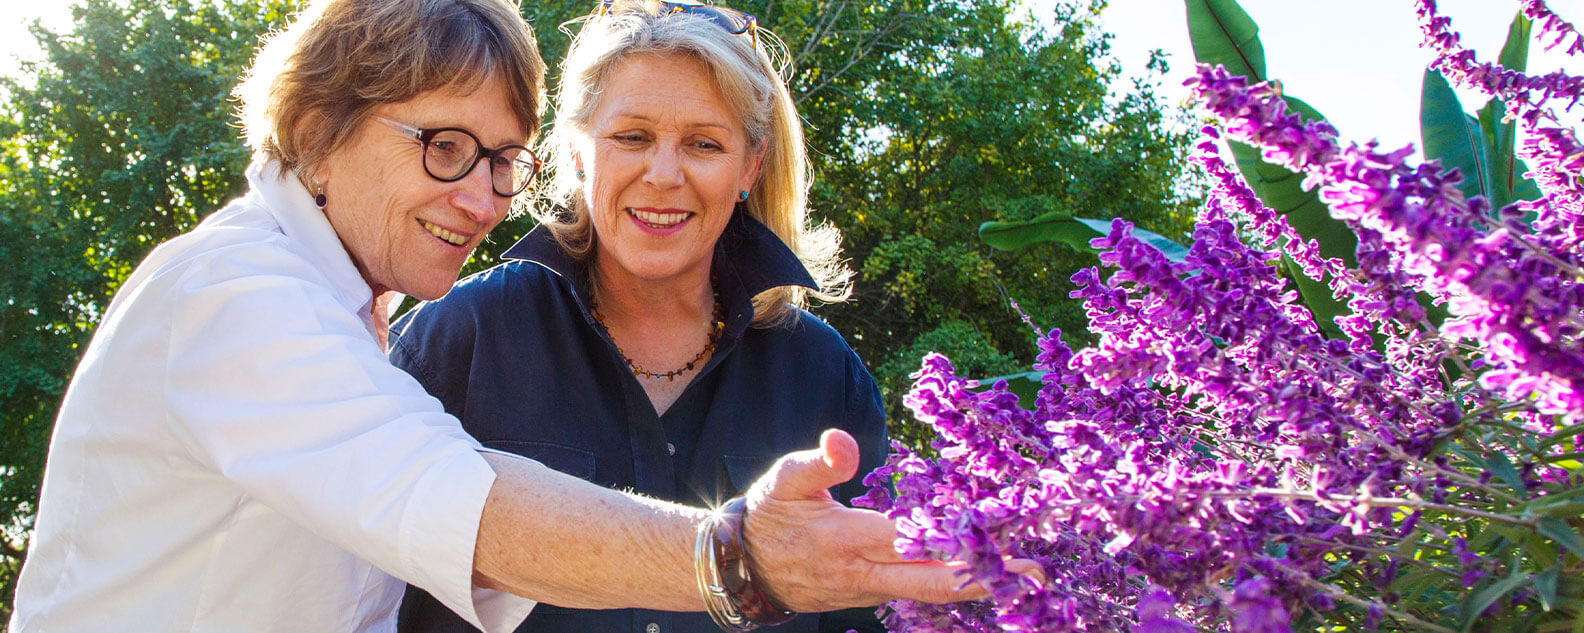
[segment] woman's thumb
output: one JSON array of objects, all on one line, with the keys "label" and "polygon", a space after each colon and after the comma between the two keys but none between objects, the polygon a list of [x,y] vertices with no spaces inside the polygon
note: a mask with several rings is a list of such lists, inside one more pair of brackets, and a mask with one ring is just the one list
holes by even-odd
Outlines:
[{"label": "woman's thumb", "polygon": [[783,457],[777,465],[760,483],[767,495],[779,499],[788,500],[815,497],[829,497],[828,488],[844,483],[855,476],[859,463],[859,449],[855,439],[846,432],[831,428],[822,434],[819,448],[791,453]]}]

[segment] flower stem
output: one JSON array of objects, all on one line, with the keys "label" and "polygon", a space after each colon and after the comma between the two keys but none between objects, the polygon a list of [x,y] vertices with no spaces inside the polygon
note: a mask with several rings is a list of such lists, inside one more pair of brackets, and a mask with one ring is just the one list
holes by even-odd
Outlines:
[{"label": "flower stem", "polygon": [[1334,586],[1314,580],[1305,574],[1289,572],[1289,576],[1296,576],[1301,583],[1325,593],[1333,599],[1348,603],[1365,609],[1378,608],[1383,613],[1422,629],[1439,633],[1458,633],[1451,629],[1422,620],[1404,611],[1398,610],[1377,601],[1366,600],[1353,596]]},{"label": "flower stem", "polygon": [[1430,502],[1419,499],[1388,497],[1326,495],[1316,491],[1279,489],[1275,488],[1254,488],[1247,491],[1235,493],[1213,493],[1218,497],[1268,496],[1320,502],[1342,502],[1361,503],[1372,506],[1403,507],[1424,510],[1434,510],[1446,513],[1468,516],[1535,529],[1539,526],[1538,519],[1524,519],[1500,514]]}]

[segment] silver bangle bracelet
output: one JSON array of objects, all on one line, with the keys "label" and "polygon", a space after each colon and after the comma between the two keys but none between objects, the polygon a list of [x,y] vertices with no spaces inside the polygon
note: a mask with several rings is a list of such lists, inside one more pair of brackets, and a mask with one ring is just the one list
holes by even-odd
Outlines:
[{"label": "silver bangle bracelet", "polygon": [[727,633],[736,633],[784,623],[794,617],[795,613],[780,606],[767,594],[754,576],[745,537],[746,500],[740,496],[730,500],[710,515],[699,527],[695,547],[695,566],[700,592],[708,612],[716,624]]},{"label": "silver bangle bracelet", "polygon": [[724,632],[733,633],[752,630],[756,627],[735,607],[729,597],[720,573],[720,567],[714,544],[717,528],[720,522],[718,509],[699,525],[695,545],[695,570],[700,593],[707,611],[713,620]]}]

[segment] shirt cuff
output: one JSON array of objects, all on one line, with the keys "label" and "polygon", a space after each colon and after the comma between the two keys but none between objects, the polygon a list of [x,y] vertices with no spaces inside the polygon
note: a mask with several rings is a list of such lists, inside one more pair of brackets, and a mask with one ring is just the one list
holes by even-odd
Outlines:
[{"label": "shirt cuff", "polygon": [[472,598],[477,620],[474,624],[480,627],[484,633],[512,633],[526,618],[537,604],[534,600],[506,592],[475,587],[472,590]]},{"label": "shirt cuff", "polygon": [[474,588],[472,581],[476,542],[485,501],[496,477],[494,470],[474,449],[475,445],[435,464],[430,473],[419,482],[413,494],[412,510],[406,518],[402,551],[409,569],[417,570],[420,577],[407,579],[426,590],[441,603],[472,625],[488,633],[511,633],[537,604],[533,600],[498,591]]}]

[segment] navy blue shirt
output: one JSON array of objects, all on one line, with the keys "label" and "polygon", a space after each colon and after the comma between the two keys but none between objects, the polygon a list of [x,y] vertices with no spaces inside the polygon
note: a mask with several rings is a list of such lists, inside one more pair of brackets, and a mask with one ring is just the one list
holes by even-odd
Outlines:
[{"label": "navy blue shirt", "polygon": [[[751,329],[753,295],[774,287],[814,284],[798,258],[763,224],[737,212],[716,244],[711,274],[725,317],[725,327],[712,357],[665,414],[658,417],[643,388],[587,309],[587,268],[568,257],[545,228],[536,228],[504,254],[509,262],[460,281],[443,299],[419,306],[392,325],[390,360],[417,378],[484,446],[527,456],[557,470],[605,486],[696,506],[715,505],[742,493],[784,453],[816,447],[821,430],[840,427],[855,436],[861,448],[860,476],[832,491],[843,503],[863,493],[862,476],[883,462],[887,449],[882,404],[876,384],[853,351],[831,327],[804,311],[790,325]],[[517,630],[521,633],[715,633],[719,630],[705,613],[679,613],[641,609],[583,610],[540,604]],[[469,631],[473,628],[423,591],[410,587],[401,606],[398,628],[405,633]],[[823,614],[807,614],[767,631],[808,632],[883,631],[870,608]]]}]

